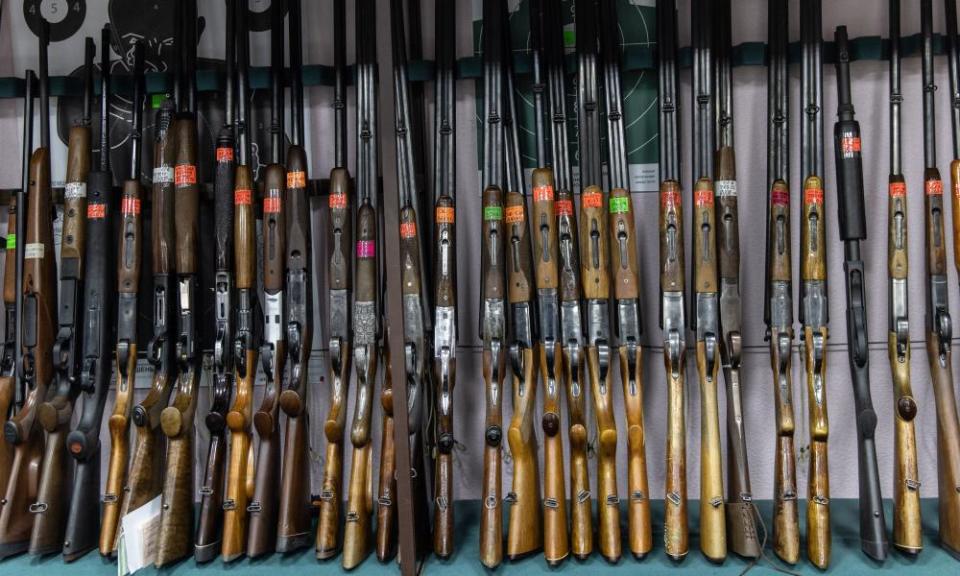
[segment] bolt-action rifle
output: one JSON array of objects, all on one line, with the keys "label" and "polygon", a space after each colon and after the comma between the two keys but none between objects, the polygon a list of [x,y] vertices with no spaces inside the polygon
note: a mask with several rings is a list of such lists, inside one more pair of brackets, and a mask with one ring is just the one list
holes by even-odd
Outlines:
[{"label": "bolt-action rifle", "polygon": [[235,166],[235,115],[236,7],[234,2],[227,1],[225,45],[226,77],[224,115],[224,123],[217,137],[215,149],[214,198],[215,273],[214,290],[215,307],[214,311],[213,386],[211,407],[203,421],[210,435],[200,492],[200,510],[194,554],[197,563],[210,562],[221,552],[222,543],[225,460],[227,451],[226,420],[233,383],[233,356],[230,349],[233,336],[233,268],[232,264],[233,238]]},{"label": "bolt-action rifle", "polygon": [[742,345],[742,308],[740,286],[740,256],[737,182],[734,140],[733,87],[731,64],[731,43],[732,9],[731,0],[720,0],[714,13],[717,33],[714,38],[716,90],[715,100],[717,145],[715,157],[715,176],[719,305],[720,350],[726,391],[727,473],[726,524],[728,546],[733,552],[745,558],[757,558],[760,551],[749,471],[741,377]]},{"label": "bolt-action rifle", "polygon": [[347,118],[345,46],[346,27],[345,0],[334,0],[334,53],[335,67],[334,114],[335,166],[330,174],[329,217],[327,237],[329,250],[327,271],[329,290],[328,309],[330,406],[324,424],[326,447],[320,497],[316,543],[316,555],[318,559],[326,559],[335,555],[339,549],[340,517],[342,498],[343,452],[343,437],[346,424],[347,398],[352,356],[350,303],[352,291],[352,266],[351,251],[354,247],[352,232],[352,211],[350,203],[350,178],[347,168]]},{"label": "bolt-action rifle", "polygon": [[685,401],[685,361],[686,347],[684,245],[679,144],[679,98],[676,56],[677,46],[677,18],[675,0],[666,0],[657,8],[657,36],[659,40],[659,89],[660,99],[659,132],[661,136],[660,153],[660,196],[659,225],[661,314],[660,325],[663,333],[664,359],[668,390],[668,423],[666,453],[665,510],[664,544],[667,555],[676,561],[683,560],[689,549],[686,473]]},{"label": "bolt-action rifle", "polygon": [[[960,558],[960,420],[958,416],[952,369],[952,326],[948,299],[943,188],[936,158],[935,92],[932,0],[922,0],[921,5],[921,23],[923,39],[922,70],[924,92],[923,111],[926,263],[927,275],[927,351],[937,411],[938,481],[939,535],[941,543],[950,554]],[[953,11],[947,2],[948,32]],[[951,172],[958,166],[955,161],[951,166]],[[951,51],[958,46],[954,38]]]},{"label": "bolt-action rifle", "polygon": [[380,289],[377,256],[378,216],[372,200],[377,192],[379,174],[377,128],[376,16],[374,0],[362,0],[357,3],[356,28],[358,46],[357,65],[357,88],[359,105],[357,109],[357,186],[360,205],[356,216],[356,288],[353,306],[353,355],[357,376],[357,390],[354,415],[351,427],[352,463],[345,517],[346,521],[342,561],[344,569],[352,569],[361,563],[370,551],[372,501],[371,480],[373,447],[371,440],[372,412],[381,333],[379,306]]},{"label": "bolt-action rifle", "polygon": [[[88,174],[86,242],[84,258],[85,274],[81,304],[82,356],[78,385],[82,407],[78,424],[67,438],[67,448],[76,461],[71,498],[63,544],[63,554],[66,561],[73,561],[97,545],[100,522],[100,429],[112,372],[112,358],[110,353],[116,331],[115,310],[117,287],[112,277],[115,272],[116,251],[109,248],[115,240],[114,218],[116,205],[110,159],[109,118],[111,29],[105,26],[102,33],[101,53],[100,142],[99,167]],[[138,183],[140,171],[140,125],[142,97],[142,45],[135,46],[133,110],[132,117],[134,128],[132,137],[131,180]]]},{"label": "bolt-action rifle", "polygon": [[[36,497],[30,508],[34,516],[29,551],[32,555],[43,555],[59,552],[63,546],[65,519],[70,500],[70,493],[66,438],[69,433],[75,400],[79,392],[79,355],[82,338],[78,326],[82,285],[85,238],[87,177],[90,170],[91,149],[89,139],[77,138],[72,149],[68,151],[68,173],[66,178],[73,198],[65,199],[64,216],[61,251],[58,329],[53,345],[54,385],[47,389],[46,398],[37,408],[36,416],[44,431],[45,438],[43,459],[39,466],[40,481]],[[48,23],[41,24],[41,82],[45,84]]]},{"label": "bolt-action rifle", "polygon": [[181,51],[184,89],[180,99],[180,113],[175,123],[176,159],[174,167],[175,201],[175,267],[178,283],[178,332],[175,349],[178,372],[173,402],[161,412],[161,429],[168,440],[157,553],[154,565],[161,567],[193,553],[194,503],[193,475],[194,425],[200,366],[196,346],[196,318],[197,288],[199,187],[197,181],[197,140],[195,71],[197,40],[197,0],[184,0],[181,5]]},{"label": "bolt-action rifle", "polygon": [[479,560],[486,567],[492,569],[500,565],[503,557],[501,460],[502,454],[502,399],[506,356],[505,352],[506,324],[504,305],[506,287],[504,258],[505,236],[503,213],[503,171],[504,137],[502,120],[503,44],[499,37],[502,4],[497,1],[483,3],[484,44],[483,49],[483,84],[484,104],[482,192],[481,299],[480,335],[483,343],[482,366],[485,389],[485,438],[480,526]]}]

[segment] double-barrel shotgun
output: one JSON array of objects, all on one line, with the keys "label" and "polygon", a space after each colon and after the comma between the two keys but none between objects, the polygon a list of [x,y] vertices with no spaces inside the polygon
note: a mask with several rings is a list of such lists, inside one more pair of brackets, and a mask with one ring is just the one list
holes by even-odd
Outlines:
[{"label": "double-barrel shotgun", "polygon": [[[39,468],[40,480],[37,494],[31,508],[34,517],[29,549],[29,554],[44,555],[59,552],[63,546],[66,515],[70,500],[70,490],[66,438],[69,433],[75,401],[79,393],[80,346],[82,340],[79,327],[79,313],[82,290],[86,218],[86,193],[91,154],[90,141],[77,138],[68,152],[68,173],[66,178],[71,198],[65,198],[63,232],[61,239],[60,283],[57,333],[52,345],[54,381],[36,412],[37,419],[44,431],[45,441],[43,458]],[[41,83],[45,74],[49,25],[45,21],[41,26]]]},{"label": "double-barrel shotgun", "polygon": [[[952,367],[952,326],[948,298],[943,187],[936,157],[935,96],[936,92],[934,60],[933,17],[932,0],[921,0],[921,23],[923,42],[922,60],[923,102],[925,246],[927,283],[926,344],[937,414],[938,493],[939,533],[941,544],[950,554],[960,558],[960,446],[960,419],[958,415]],[[948,20],[953,11],[947,2]]]}]

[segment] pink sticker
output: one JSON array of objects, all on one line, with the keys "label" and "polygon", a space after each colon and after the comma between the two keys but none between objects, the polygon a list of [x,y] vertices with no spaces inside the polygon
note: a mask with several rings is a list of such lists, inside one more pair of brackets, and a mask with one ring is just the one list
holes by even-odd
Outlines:
[{"label": "pink sticker", "polygon": [[375,242],[368,240],[358,240],[356,244],[356,258],[374,258],[376,251]]}]

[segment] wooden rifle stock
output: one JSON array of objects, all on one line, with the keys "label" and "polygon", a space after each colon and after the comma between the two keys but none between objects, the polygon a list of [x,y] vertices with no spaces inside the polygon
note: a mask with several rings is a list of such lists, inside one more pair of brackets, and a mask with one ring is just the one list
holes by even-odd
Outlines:
[{"label": "wooden rifle stock", "polygon": [[261,404],[252,417],[259,438],[254,474],[254,489],[247,510],[249,514],[248,556],[254,558],[274,551],[276,544],[280,456],[281,452],[279,422],[279,399],[287,353],[285,332],[282,323],[284,308],[284,271],[286,223],[286,170],[281,164],[272,164],[267,167],[264,179],[263,229],[264,342],[261,348],[261,361],[266,378],[266,387]]},{"label": "wooden rifle stock", "polygon": [[395,502],[396,498],[396,466],[394,437],[395,425],[393,414],[393,369],[388,344],[383,347],[383,360],[385,367],[384,381],[381,392],[381,403],[383,411],[382,431],[380,445],[380,470],[377,495],[377,531],[376,554],[379,562],[386,562],[394,555],[396,536],[397,519]]},{"label": "wooden rifle stock", "polygon": [[352,356],[350,336],[350,325],[349,296],[351,289],[350,251],[353,247],[350,196],[350,179],[346,168],[336,168],[331,172],[330,181],[328,243],[330,250],[328,269],[330,296],[329,308],[330,350],[330,407],[324,423],[324,435],[327,443],[319,509],[316,542],[316,554],[319,560],[331,557],[339,550],[340,510],[342,499],[343,449],[344,432],[346,425],[347,398]]}]

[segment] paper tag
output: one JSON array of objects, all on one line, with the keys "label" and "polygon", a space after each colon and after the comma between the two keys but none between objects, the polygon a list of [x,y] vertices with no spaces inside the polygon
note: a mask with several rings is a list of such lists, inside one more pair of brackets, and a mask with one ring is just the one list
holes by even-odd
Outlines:
[{"label": "paper tag", "polygon": [[505,212],[505,222],[508,224],[519,224],[524,222],[524,205],[517,205],[515,206],[507,206]]},{"label": "paper tag", "polygon": [[435,208],[435,219],[438,224],[455,224],[455,208],[444,206]]},{"label": "paper tag", "polygon": [[100,219],[106,217],[106,205],[102,203],[90,203],[87,207],[87,219]]},{"label": "paper tag", "polygon": [[168,184],[174,182],[174,169],[169,166],[161,166],[159,167],[155,167],[152,172],[152,181],[156,184]]},{"label": "paper tag", "polygon": [[374,258],[376,253],[375,241],[366,240],[358,240],[356,243],[356,254],[357,258]]},{"label": "paper tag", "polygon": [[609,197],[609,210],[611,214],[622,214],[630,212],[630,199],[626,196],[619,197]]},{"label": "paper tag", "polygon": [[177,165],[175,168],[175,174],[174,179],[176,187],[190,186],[195,185],[197,181],[196,176],[196,166],[187,164],[183,165]]},{"label": "paper tag", "polygon": [[252,205],[252,191],[249,189],[238,189],[234,191],[234,201],[235,205]]},{"label": "paper tag", "polygon": [[267,192],[267,196],[264,198],[263,213],[279,213],[282,207],[281,202],[281,192],[277,189],[272,189]]},{"label": "paper tag", "polygon": [[533,194],[535,202],[554,201],[554,190],[553,186],[547,185],[537,186],[533,188]]},{"label": "paper tag", "polygon": [[416,222],[401,222],[399,228],[399,232],[402,239],[409,239],[415,237],[417,233],[416,228]]},{"label": "paper tag", "polygon": [[223,163],[232,162],[234,159],[234,149],[231,147],[218,147],[216,150],[216,161],[219,163]]},{"label": "paper tag", "polygon": [[64,195],[64,199],[79,199],[86,198],[87,194],[87,185],[83,182],[69,182],[65,184]]},{"label": "paper tag", "polygon": [[328,205],[330,209],[342,209],[347,207],[347,196],[344,194],[330,194],[328,201]]},{"label": "paper tag", "polygon": [[704,206],[712,206],[714,203],[714,195],[713,190],[707,189],[705,190],[695,190],[694,195],[694,200],[695,206],[699,207]]},{"label": "paper tag", "polygon": [[843,158],[852,158],[861,153],[861,138],[850,133],[847,133],[842,136],[840,140],[841,154]]},{"label": "paper tag", "polygon": [[771,201],[773,205],[778,206],[789,206],[790,202],[790,195],[788,190],[778,188],[774,188],[771,192]]},{"label": "paper tag", "polygon": [[679,207],[681,204],[681,195],[675,190],[669,189],[671,190],[666,190],[661,193],[661,205],[664,207]]},{"label": "paper tag", "polygon": [[734,180],[715,180],[716,195],[721,198],[725,198],[729,197],[736,198],[738,194],[737,187],[737,182]]},{"label": "paper tag", "polygon": [[8,233],[6,237],[6,250],[14,250],[16,247],[16,241],[17,237],[15,233]]},{"label": "paper tag", "polygon": [[903,198],[906,194],[906,184],[903,182],[894,182],[889,184],[888,189],[890,197],[895,198]]},{"label": "paper tag", "polygon": [[141,200],[138,198],[128,197],[124,197],[121,202],[121,212],[123,216],[140,214],[141,210]]},{"label": "paper tag", "polygon": [[570,200],[563,199],[565,200],[557,200],[554,205],[554,212],[556,217],[568,217],[573,215],[573,202]]},{"label": "paper tag", "polygon": [[499,221],[503,219],[503,210],[501,206],[484,206],[483,209],[483,217],[484,221]]},{"label": "paper tag", "polygon": [[25,246],[24,255],[25,259],[43,259],[45,251],[45,245],[42,243],[27,243]]},{"label": "paper tag", "polygon": [[602,208],[602,199],[603,201],[602,193],[596,192],[589,192],[582,195],[581,203],[583,208]]},{"label": "paper tag", "polygon": [[162,495],[158,496],[123,517],[121,521],[121,528],[123,536],[121,552],[125,560],[126,573],[132,573],[146,566],[154,565],[159,538],[160,521],[162,506]]},{"label": "paper tag", "polygon": [[292,171],[287,173],[287,188],[295,188],[299,189],[306,188],[306,175],[304,171]]},{"label": "paper tag", "polygon": [[942,195],[943,191],[942,188],[942,181],[938,179],[931,179],[925,181],[925,191],[926,195]]},{"label": "paper tag", "polygon": [[822,188],[807,188],[804,192],[804,204],[813,204],[822,205],[824,200],[824,192]]}]

